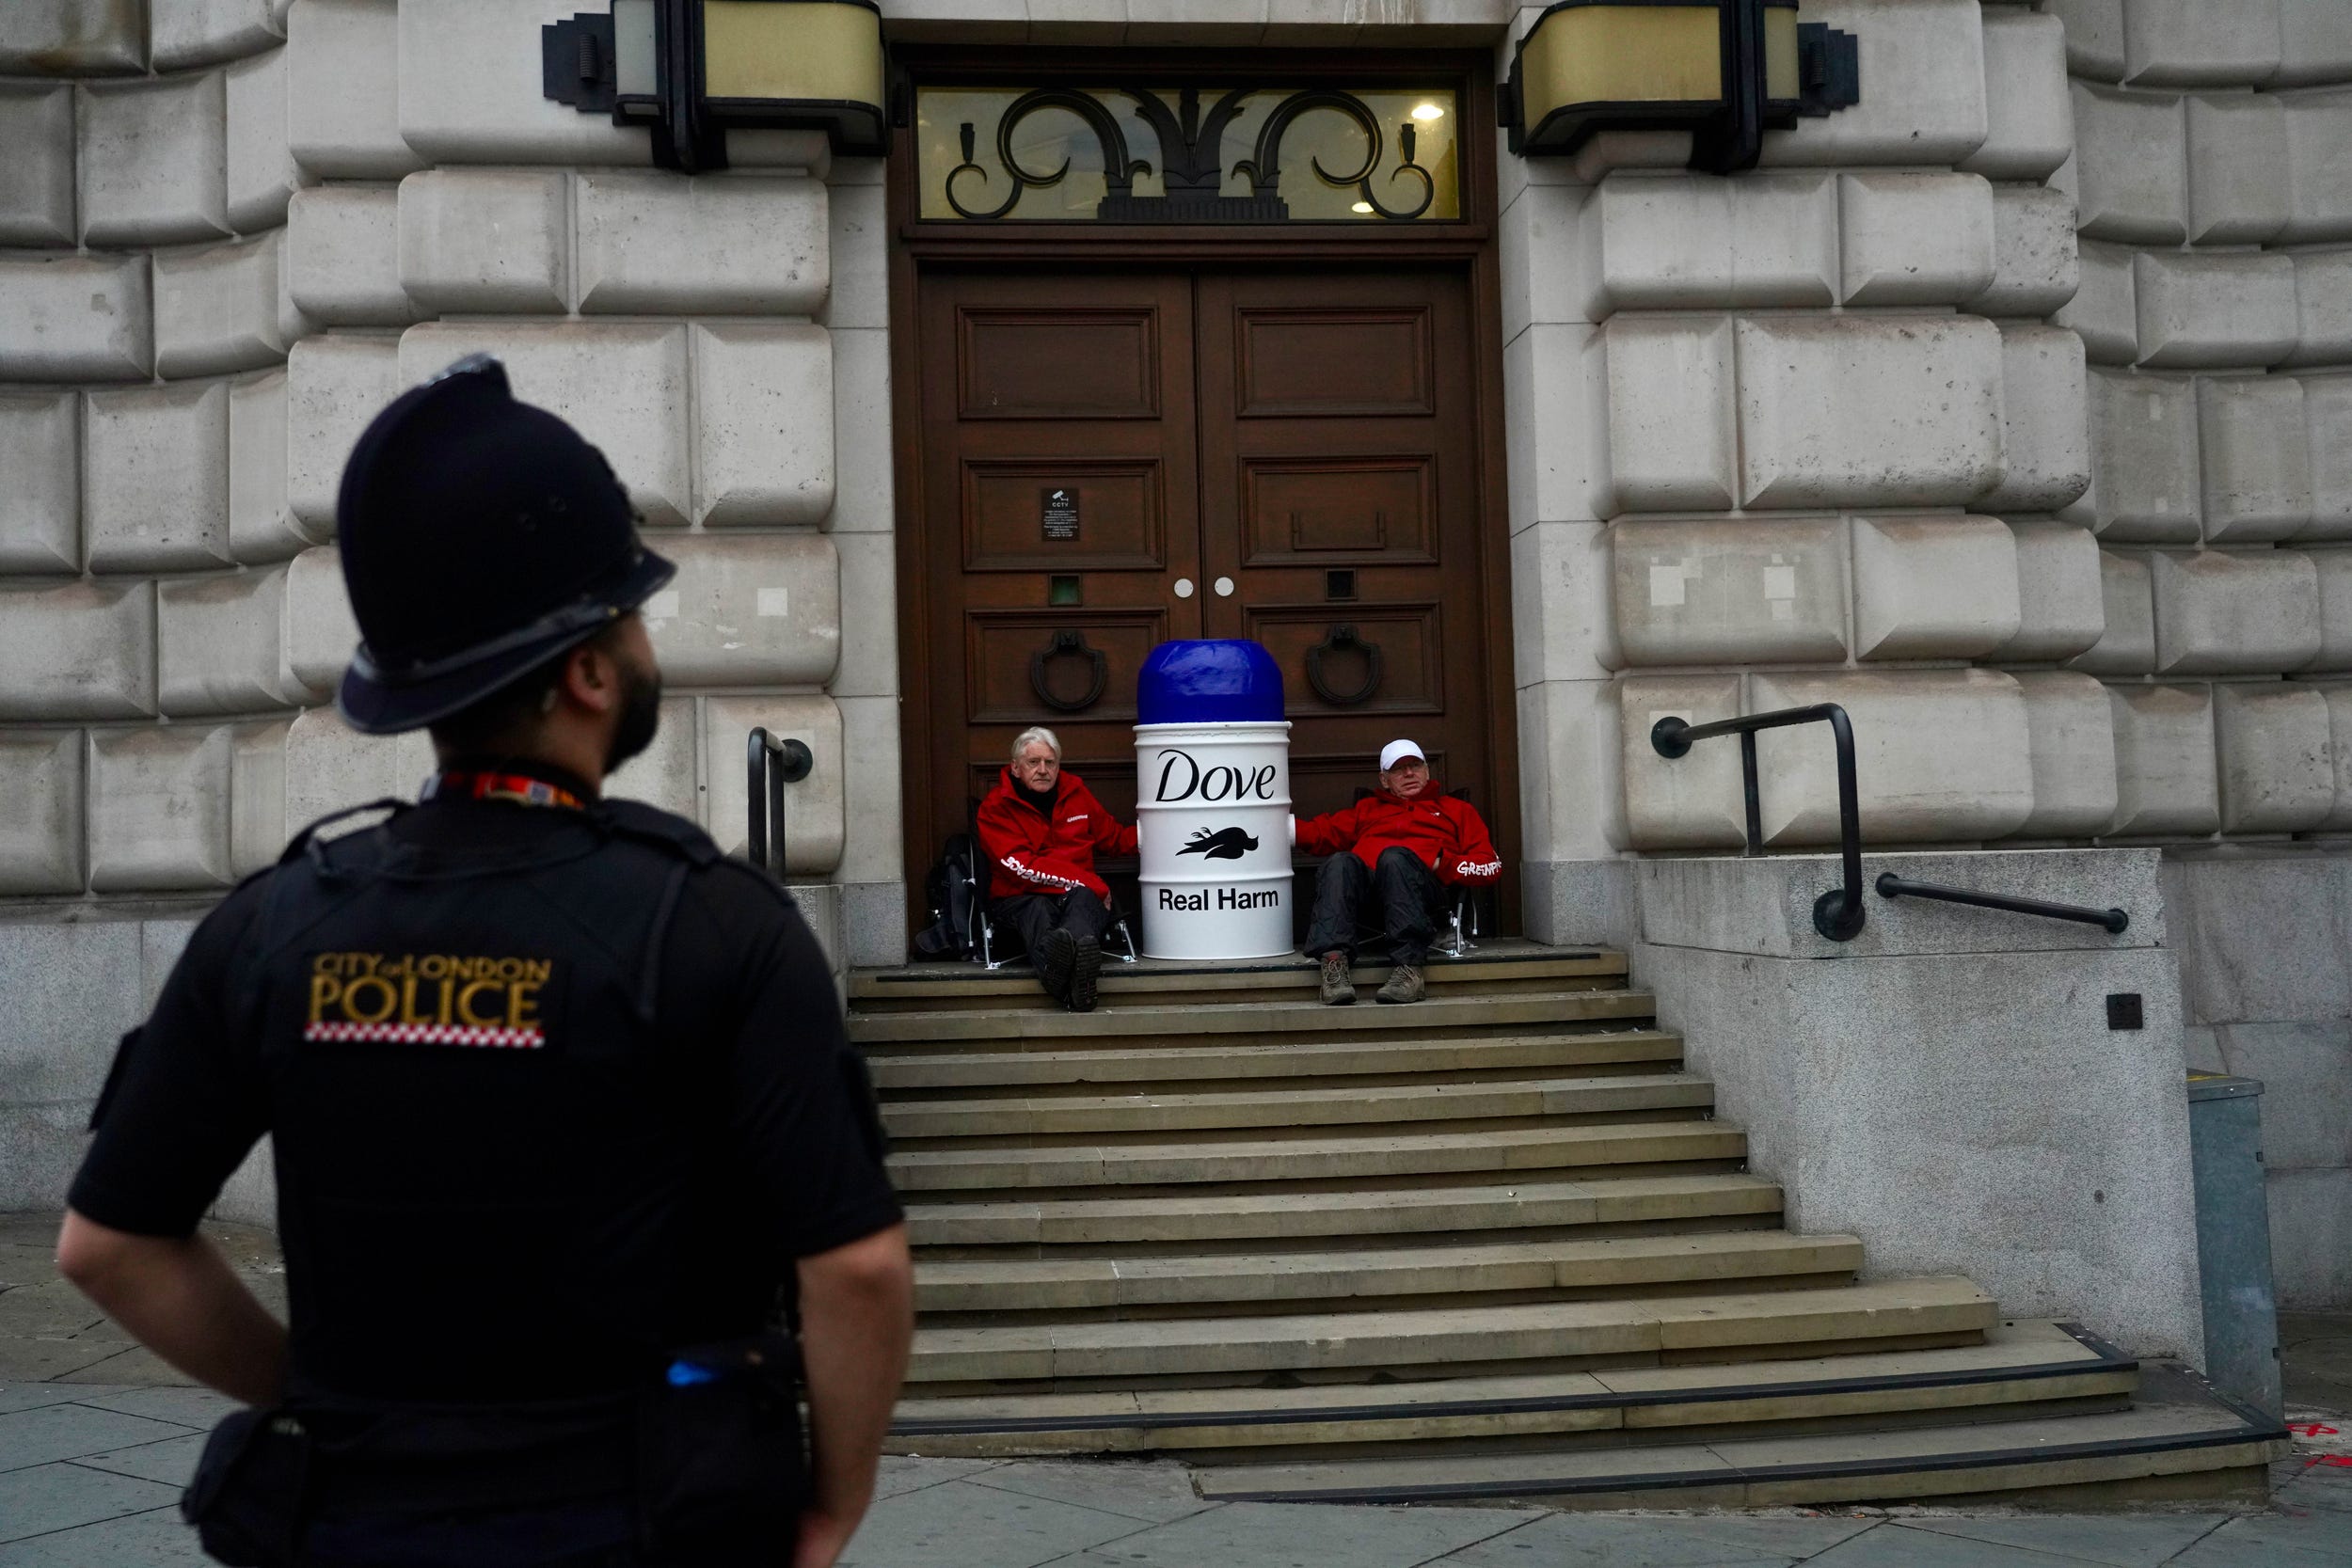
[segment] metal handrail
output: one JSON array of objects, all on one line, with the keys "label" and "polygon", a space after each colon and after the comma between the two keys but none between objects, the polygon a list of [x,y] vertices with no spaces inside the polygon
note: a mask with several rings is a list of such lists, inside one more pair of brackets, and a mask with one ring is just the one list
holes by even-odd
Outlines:
[{"label": "metal handrail", "polygon": [[1735,733],[1740,737],[1748,855],[1761,854],[1760,808],[1755,735],[1757,731],[1819,721],[1830,724],[1836,748],[1843,886],[1822,894],[1815,902],[1813,915],[1816,930],[1828,941],[1851,941],[1865,927],[1855,756],[1851,722],[1844,709],[1836,704],[1820,704],[1692,725],[1677,716],[1662,717],[1652,726],[1651,742],[1658,753],[1670,759],[1682,757],[1696,740]]},{"label": "metal handrail", "polygon": [[747,858],[782,879],[786,874],[786,818],[783,785],[805,779],[813,769],[813,753],[806,744],[796,738],[773,736],[765,727],[754,727],[747,737]]},{"label": "metal handrail", "polygon": [[2112,934],[2122,934],[2129,925],[2128,912],[2117,907],[2104,910],[1950,887],[1907,879],[1887,871],[1876,879],[1875,888],[1883,897],[1915,896],[1963,905],[2024,913],[2102,927]]}]

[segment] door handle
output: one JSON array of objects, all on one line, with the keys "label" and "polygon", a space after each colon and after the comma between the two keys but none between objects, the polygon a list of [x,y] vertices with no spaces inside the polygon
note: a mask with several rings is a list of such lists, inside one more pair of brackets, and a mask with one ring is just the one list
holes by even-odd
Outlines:
[{"label": "door handle", "polygon": [[[1354,706],[1370,700],[1380,687],[1384,673],[1383,656],[1379,645],[1361,639],[1354,624],[1342,624],[1330,627],[1324,641],[1309,646],[1305,657],[1309,685],[1323,701],[1334,706]],[[1343,693],[1333,689],[1324,678],[1323,664],[1326,654],[1349,649],[1361,653],[1368,669],[1364,680],[1357,689]]]},{"label": "door handle", "polygon": [[[1060,713],[1078,713],[1093,705],[1101,697],[1106,685],[1107,662],[1104,652],[1088,646],[1082,630],[1055,630],[1047,647],[1032,652],[1029,670],[1033,692],[1042,705]],[[1052,660],[1066,656],[1081,657],[1090,661],[1090,683],[1085,694],[1074,701],[1060,698],[1052,691],[1047,681],[1047,666]]]}]

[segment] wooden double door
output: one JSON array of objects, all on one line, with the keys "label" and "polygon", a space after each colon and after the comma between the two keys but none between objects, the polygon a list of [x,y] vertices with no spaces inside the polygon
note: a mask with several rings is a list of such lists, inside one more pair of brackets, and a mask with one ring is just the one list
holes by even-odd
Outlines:
[{"label": "wooden double door", "polygon": [[1375,779],[1380,747],[1402,735],[1422,746],[1438,777],[1471,800],[1510,840],[1509,692],[1487,581],[1505,533],[1482,460],[1470,287],[1466,268],[1284,272],[923,272],[918,284],[921,499],[911,610],[918,619],[908,764],[929,771],[910,816],[910,868],[918,875],[994,781],[1013,737],[1031,723],[1054,728],[1073,768],[1122,819],[1133,820],[1136,674],[1152,647],[1169,639],[1249,638],[1266,646],[1284,673],[1295,811],[1304,816],[1343,805]]}]

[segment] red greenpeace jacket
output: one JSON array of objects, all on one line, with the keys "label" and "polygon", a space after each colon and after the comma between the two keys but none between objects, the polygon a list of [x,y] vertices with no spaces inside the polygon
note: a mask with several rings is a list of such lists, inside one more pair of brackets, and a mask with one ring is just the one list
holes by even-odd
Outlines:
[{"label": "red greenpeace jacket", "polygon": [[1136,829],[1120,826],[1078,777],[1065,769],[1057,777],[1052,813],[1041,813],[1016,786],[1008,767],[978,809],[978,836],[993,866],[988,896],[994,899],[1025,894],[1058,895],[1081,886],[1107,899],[1108,888],[1093,870],[1095,853],[1124,854],[1136,850]]},{"label": "red greenpeace jacket", "polygon": [[1447,883],[1486,884],[1498,880],[1502,864],[1481,816],[1468,802],[1449,796],[1434,779],[1416,799],[1404,800],[1385,789],[1340,811],[1295,821],[1295,842],[1298,848],[1322,855],[1350,850],[1368,865],[1375,865],[1383,850],[1391,847],[1407,848]]}]

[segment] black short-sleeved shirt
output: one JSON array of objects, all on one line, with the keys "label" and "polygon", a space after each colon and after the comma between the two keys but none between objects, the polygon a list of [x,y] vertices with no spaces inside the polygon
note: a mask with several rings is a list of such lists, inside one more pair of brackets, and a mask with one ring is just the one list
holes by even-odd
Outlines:
[{"label": "black short-sleeved shirt", "polygon": [[[379,854],[457,879],[413,895],[363,879],[329,920],[289,921],[285,866],[241,885],[198,928],[125,1060],[69,1201],[90,1220],[135,1234],[187,1235],[261,1135],[275,1134],[296,1386],[366,1397],[480,1401],[601,1392],[635,1377],[647,1352],[755,1331],[797,1259],[857,1241],[898,1221],[864,1066],[846,1038],[830,972],[808,928],[771,879],[739,862],[689,860],[615,840],[579,812],[450,799],[409,811],[380,829]],[[555,952],[556,986],[516,1006],[548,1049],[495,1051],[445,1045],[430,1028],[355,1043],[268,1022],[299,1015],[305,964],[322,966],[315,945],[431,954],[509,939],[519,953]],[[628,977],[632,1008],[560,991],[565,966]],[[488,989],[465,1005],[494,1012],[503,992]]]}]

